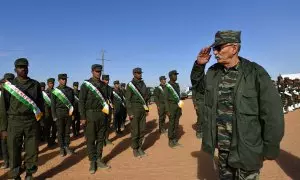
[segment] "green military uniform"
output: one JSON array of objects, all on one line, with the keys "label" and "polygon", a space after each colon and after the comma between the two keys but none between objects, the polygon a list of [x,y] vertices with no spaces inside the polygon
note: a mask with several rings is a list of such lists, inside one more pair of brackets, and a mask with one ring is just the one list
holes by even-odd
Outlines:
[{"label": "green military uniform", "polygon": [[[70,130],[72,122],[72,115],[69,114],[69,109],[66,105],[66,104],[61,101],[54,93],[54,91],[52,91],[51,100],[51,107],[53,119],[57,122],[56,123],[58,131],[58,140],[60,147],[60,156],[64,156],[67,151],[67,154],[71,154],[73,153],[71,149],[69,148],[70,142]],[[69,102],[73,105],[74,103],[74,94],[73,89],[65,85],[65,86],[60,85],[56,88],[58,89],[66,96]],[[63,79],[67,79],[67,74],[59,74],[58,76],[58,80]]]},{"label": "green military uniform", "polygon": [[[3,90],[3,95],[1,96],[0,109],[0,125],[1,123],[0,132],[7,131],[8,135],[7,143],[8,141],[9,162],[10,170],[9,174],[9,178],[16,179],[20,179],[22,159],[21,155],[23,142],[25,146],[25,155],[24,160],[27,174],[26,177],[32,177],[32,173],[34,173],[37,171],[38,151],[38,139],[37,141],[38,123],[33,110],[24,104],[13,95],[10,94],[8,90]],[[14,85],[34,102],[37,106],[42,113],[43,111],[43,101],[41,88],[39,82],[36,81],[30,78],[24,80],[18,77],[10,82]],[[28,60],[24,58],[20,58],[15,61],[16,68],[21,67],[28,67]]]},{"label": "green military uniform", "polygon": [[[107,127],[105,135],[106,135],[105,141],[105,145],[108,144],[112,144],[112,143],[109,139],[109,134],[111,131],[111,125],[113,110],[113,98],[114,100],[113,92],[113,88],[108,85],[110,84],[106,84],[106,88],[105,90],[108,95],[107,102],[109,106],[110,110],[109,108],[109,116],[108,114],[106,121],[107,119]],[[102,80],[105,80],[109,82],[109,75],[102,75]]]},{"label": "green military uniform", "polygon": [[[165,128],[166,112],[165,98],[164,91],[166,87],[165,84],[160,84],[159,86],[154,89],[154,100],[158,109],[159,121],[159,129],[160,133],[164,133],[166,132]],[[166,78],[165,76],[161,76],[159,79],[160,81],[165,80],[166,80]]]},{"label": "green military uniform", "polygon": [[[105,139],[105,135],[107,127],[107,117],[108,115],[101,111],[104,107],[102,104],[100,99],[83,83],[81,86],[81,89],[79,97],[80,101],[79,102],[80,115],[82,120],[86,120],[85,134],[87,142],[88,156],[91,163],[91,173],[94,173],[95,169],[96,161],[99,168],[107,167],[102,160],[102,155],[103,147]],[[91,83],[102,95],[105,101],[109,100],[108,99],[108,95],[107,88],[106,84],[98,79],[90,78],[87,82]],[[101,72],[102,66],[95,63],[92,67],[92,71],[97,71]]]},{"label": "green military uniform", "polygon": [[74,111],[73,115],[74,119],[72,122],[72,126],[73,134],[74,136],[78,136],[80,131],[80,115],[78,106],[79,100],[79,95],[80,91],[78,89],[79,84],[78,82],[74,82],[73,85],[73,87],[77,86],[77,90],[76,88],[73,89],[74,93],[74,99],[75,97],[74,106]]},{"label": "green military uniform", "polygon": [[[121,83],[121,91],[124,96],[123,97],[125,105],[126,107],[126,101],[125,97],[126,91],[126,83]],[[122,117],[122,121],[121,126],[125,128],[125,124],[127,116],[127,110],[125,107]]]},{"label": "green military uniform", "polygon": [[[120,88],[114,88],[113,90],[114,100],[113,98],[114,114],[114,128],[116,132],[117,133],[121,133],[121,127],[123,120],[125,109],[126,109],[124,95]],[[114,85],[119,84],[120,84],[118,80],[116,81],[114,81]]]},{"label": "green military uniform", "polygon": [[[1,150],[4,163],[3,164],[1,167],[1,169],[5,169],[9,167],[9,159],[8,150],[7,141],[7,137],[3,136],[1,136]],[[3,80],[1,80],[2,82],[0,83],[4,83],[5,80],[12,82],[15,77],[15,75],[11,73],[6,73],[4,76]],[[0,92],[2,91],[0,88]],[[1,94],[0,97],[1,99]]]},{"label": "green military uniform", "polygon": [[[179,104],[178,99],[175,99],[174,96],[169,88],[166,87],[164,90],[165,98],[166,111],[169,113],[169,126],[168,130],[169,146],[172,147],[178,146],[178,138],[177,133],[179,125],[179,121],[182,114],[182,109],[179,107],[178,102]],[[179,84],[175,82],[169,81],[169,83],[167,84],[171,85],[176,92],[174,93],[177,93],[178,97],[180,97],[180,88]],[[170,77],[174,75],[178,75],[178,74],[176,70],[173,70],[169,72],[169,77],[172,78]]]},{"label": "green military uniform", "polygon": [[[39,137],[41,142],[45,141],[46,143],[48,140],[46,134],[46,128],[45,126],[46,122],[45,124],[46,118],[45,120],[45,115],[44,115],[39,122]],[[44,83],[46,82],[40,82],[40,86],[42,91],[45,91],[46,84]],[[44,109],[46,109],[46,103],[44,100]]]},{"label": "green military uniform", "polygon": [[[284,125],[282,107],[278,93],[271,81],[270,77],[262,67],[239,56],[239,63],[235,66],[229,69],[218,63],[209,68],[205,76],[205,65],[201,65],[195,62],[192,70],[191,77],[192,85],[199,87],[199,91],[204,97],[204,111],[202,120],[203,122],[203,130],[202,149],[209,154],[214,155],[215,148],[219,148],[219,179],[257,179],[259,176],[259,170],[263,164],[263,159],[274,159],[279,156],[280,148],[280,142],[284,133]],[[218,46],[230,43],[240,43],[240,32],[230,31],[220,31],[216,35],[215,42],[212,46],[216,49]]]},{"label": "green military uniform", "polygon": [[[51,103],[50,105],[46,103],[45,104],[45,114],[44,118],[45,124],[45,135],[48,142],[47,142],[49,147],[55,144],[55,142],[57,134],[57,127],[53,118],[51,110]],[[48,87],[45,91],[45,92],[50,99],[51,100],[52,93],[53,89],[51,89]],[[51,83],[50,82],[54,84],[55,83],[55,79],[53,78],[49,78],[47,81],[47,83]]]},{"label": "green military uniform", "polygon": [[[144,106],[147,101],[149,97],[149,96],[146,85],[143,80],[139,80],[135,78],[133,78],[131,82],[127,84],[125,97],[126,99],[126,103],[127,111],[129,116],[133,116],[133,119],[131,121],[131,136],[132,142],[131,146],[133,150],[134,155],[137,157],[137,156],[141,156],[145,154],[142,149],[142,145],[145,134],[146,118],[146,112],[149,110],[146,110]],[[140,97],[131,87],[130,84],[132,83],[142,97],[143,101]],[[135,68],[134,70],[133,68],[133,73],[142,73],[142,69],[140,68]]]}]

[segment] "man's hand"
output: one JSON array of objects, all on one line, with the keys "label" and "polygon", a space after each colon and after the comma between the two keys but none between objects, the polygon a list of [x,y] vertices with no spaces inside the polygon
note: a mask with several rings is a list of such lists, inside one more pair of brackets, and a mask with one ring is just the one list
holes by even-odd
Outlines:
[{"label": "man's hand", "polygon": [[86,121],[88,120],[80,120],[81,125],[85,126],[86,125]]},{"label": "man's hand", "polygon": [[170,112],[166,112],[166,114],[169,118],[170,116]]},{"label": "man's hand", "polygon": [[2,131],[1,134],[1,138],[3,139],[7,138],[8,134],[7,131]]},{"label": "man's hand", "polygon": [[197,64],[202,65],[203,65],[209,62],[209,61],[211,57],[210,53],[211,49],[211,47],[206,47],[202,49],[201,50],[198,55],[197,58]]},{"label": "man's hand", "polygon": [[129,120],[133,120],[134,116],[133,115],[129,115]]}]

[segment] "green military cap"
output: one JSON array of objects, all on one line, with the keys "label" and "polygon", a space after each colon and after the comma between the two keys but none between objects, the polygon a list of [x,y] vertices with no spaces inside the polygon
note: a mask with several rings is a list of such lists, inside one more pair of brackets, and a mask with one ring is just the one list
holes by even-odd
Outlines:
[{"label": "green military cap", "polygon": [[29,64],[27,59],[25,58],[19,58],[15,60],[15,67],[18,66],[28,66]]},{"label": "green military cap", "polygon": [[92,71],[102,71],[102,65],[98,64],[93,64],[91,68]]},{"label": "green military cap", "polygon": [[159,78],[160,82],[162,80],[166,80],[166,77],[164,76],[160,76]]},{"label": "green military cap", "polygon": [[49,78],[48,80],[47,78],[47,83],[51,82],[54,83],[55,81],[55,79],[53,78]]},{"label": "green military cap", "polygon": [[133,73],[143,73],[141,68],[138,67],[133,69]]},{"label": "green military cap", "polygon": [[79,86],[79,82],[73,82],[73,86]]},{"label": "green military cap", "polygon": [[117,81],[114,81],[114,84],[120,84],[119,80],[115,80]]},{"label": "green military cap", "polygon": [[43,87],[47,86],[46,85],[45,82],[40,82],[40,86]]},{"label": "green military cap", "polygon": [[15,75],[11,73],[8,73],[4,74],[4,75],[3,79],[11,81],[12,80],[15,78]]},{"label": "green military cap", "polygon": [[173,70],[169,72],[169,77],[173,75],[173,74],[178,75],[179,73],[175,70]]},{"label": "green military cap", "polygon": [[58,80],[61,79],[67,79],[67,77],[68,79],[67,74],[59,74],[58,76]]},{"label": "green military cap", "polygon": [[120,86],[122,87],[126,87],[126,83],[121,83]]},{"label": "green military cap", "polygon": [[215,41],[211,46],[211,47],[215,47],[221,45],[229,43],[241,43],[241,38],[240,40],[241,35],[241,31],[237,31],[227,30],[225,31],[218,31],[215,35]]},{"label": "green military cap", "polygon": [[102,80],[109,80],[109,75],[102,75]]}]

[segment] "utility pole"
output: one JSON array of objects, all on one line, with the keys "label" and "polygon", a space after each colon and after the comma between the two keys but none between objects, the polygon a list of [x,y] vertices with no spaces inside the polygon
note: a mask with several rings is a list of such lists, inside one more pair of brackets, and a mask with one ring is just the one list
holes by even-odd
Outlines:
[{"label": "utility pole", "polygon": [[104,56],[106,52],[104,49],[101,49],[101,59],[97,59],[97,60],[101,60],[102,68],[102,74],[104,74],[105,61],[110,61],[112,60],[105,59]]}]

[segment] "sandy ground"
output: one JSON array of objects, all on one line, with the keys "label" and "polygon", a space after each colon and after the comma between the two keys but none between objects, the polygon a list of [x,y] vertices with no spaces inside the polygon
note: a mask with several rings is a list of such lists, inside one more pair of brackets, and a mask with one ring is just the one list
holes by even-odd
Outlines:
[{"label": "sandy ground", "polygon": [[[89,175],[89,162],[87,156],[85,141],[83,137],[72,139],[71,146],[75,149],[76,154],[71,156],[59,157],[59,148],[48,149],[45,144],[40,146],[39,163],[39,171],[34,175],[36,179],[78,179],[82,180],[89,179],[122,180],[126,179],[133,180],[157,180],[161,179],[170,180],[217,179],[213,167],[212,160],[205,153],[200,152],[201,140],[196,139],[195,135],[194,126],[196,120],[196,116],[192,102],[189,98],[185,103],[183,110],[183,115],[180,121],[179,135],[181,136],[180,141],[183,147],[172,149],[168,147],[168,139],[166,135],[160,135],[157,130],[158,126],[156,106],[151,104],[150,109],[151,113],[147,118],[147,133],[143,147],[148,156],[140,159],[134,158],[130,146],[130,138],[129,127],[125,130],[121,136],[116,136],[115,133],[111,133],[110,137],[113,141],[114,145],[105,146],[103,155],[104,159],[112,168],[108,170],[99,170],[93,175]],[[300,110],[285,115],[285,135],[282,144],[280,157],[275,161],[266,161],[261,172],[261,179],[269,180],[296,179],[300,179],[300,121]],[[7,174],[7,170],[0,170],[0,179],[6,179]],[[24,177],[25,173],[21,175]]]}]

